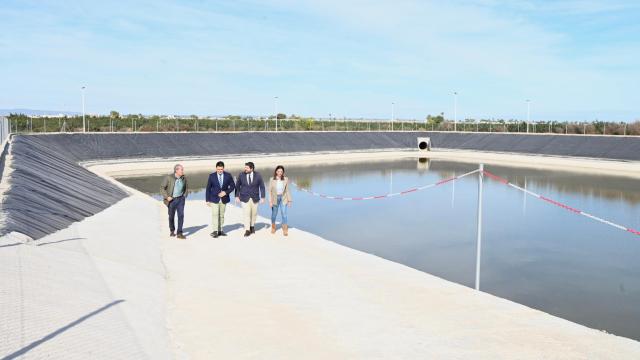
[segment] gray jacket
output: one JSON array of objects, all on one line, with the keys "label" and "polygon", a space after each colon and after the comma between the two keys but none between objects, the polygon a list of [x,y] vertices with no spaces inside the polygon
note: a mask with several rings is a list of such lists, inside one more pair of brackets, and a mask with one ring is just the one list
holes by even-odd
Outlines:
[{"label": "gray jacket", "polygon": [[[168,174],[163,180],[160,187],[160,192],[166,205],[168,203],[167,198],[172,197],[175,184],[176,180],[175,174]],[[184,182],[183,196],[186,198],[188,195],[188,184],[186,176],[183,175],[182,178]]]}]

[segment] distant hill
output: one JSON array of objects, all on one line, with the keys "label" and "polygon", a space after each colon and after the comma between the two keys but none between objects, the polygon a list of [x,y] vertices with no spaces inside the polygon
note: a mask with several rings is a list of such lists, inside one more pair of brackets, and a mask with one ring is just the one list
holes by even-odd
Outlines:
[{"label": "distant hill", "polygon": [[23,109],[0,109],[0,116],[6,116],[12,113],[18,114],[22,114],[31,116],[50,115],[56,115],[60,114],[67,115],[80,115],[80,112],[63,111],[45,110]]}]

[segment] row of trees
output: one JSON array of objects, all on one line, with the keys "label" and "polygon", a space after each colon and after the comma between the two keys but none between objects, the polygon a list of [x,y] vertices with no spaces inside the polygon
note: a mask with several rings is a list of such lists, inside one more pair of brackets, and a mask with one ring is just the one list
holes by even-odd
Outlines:
[{"label": "row of trees", "polygon": [[[433,116],[429,115],[424,121],[410,121],[398,120],[393,122],[376,120],[371,121],[347,119],[318,119],[280,113],[276,116],[265,118],[246,117],[234,115],[213,119],[202,119],[195,115],[181,118],[172,118],[157,116],[144,116],[140,114],[130,114],[123,116],[116,111],[111,111],[109,115],[86,116],[86,130],[94,132],[143,132],[164,131],[168,132],[183,131],[272,131],[276,129],[276,122],[279,130],[308,131],[415,131],[419,130],[487,132],[514,132],[574,134],[640,135],[640,121],[629,123],[595,121],[588,123],[558,122],[541,122],[531,123],[527,126],[527,122],[512,120],[495,120],[483,119],[479,121],[467,119],[455,123],[444,118],[443,114]],[[9,119],[12,132],[80,132],[84,129],[82,116],[50,118],[33,118],[23,114],[10,114]]]}]

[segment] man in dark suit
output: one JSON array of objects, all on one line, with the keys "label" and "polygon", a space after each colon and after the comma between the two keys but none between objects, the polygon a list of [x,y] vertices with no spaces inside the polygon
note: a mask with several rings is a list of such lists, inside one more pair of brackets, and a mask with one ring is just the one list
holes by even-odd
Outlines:
[{"label": "man in dark suit", "polygon": [[207,182],[205,198],[207,205],[212,208],[212,227],[213,231],[210,235],[215,238],[219,236],[226,236],[222,229],[224,224],[224,216],[226,208],[226,204],[230,202],[230,195],[235,189],[235,184],[232,175],[224,170],[224,164],[221,160],[216,163],[216,172],[210,174]]},{"label": "man in dark suit", "polygon": [[251,162],[247,162],[245,165],[245,170],[238,175],[236,186],[236,203],[242,203],[245,233],[244,236],[246,237],[255,232],[255,225],[258,207],[258,203],[264,203],[265,199],[265,186],[260,173],[254,171],[255,165]]}]

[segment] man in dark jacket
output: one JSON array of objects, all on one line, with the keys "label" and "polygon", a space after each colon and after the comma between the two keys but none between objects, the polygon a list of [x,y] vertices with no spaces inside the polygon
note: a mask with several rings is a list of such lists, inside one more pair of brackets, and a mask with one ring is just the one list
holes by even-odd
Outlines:
[{"label": "man in dark jacket", "polygon": [[224,164],[221,160],[216,163],[216,172],[210,174],[207,182],[205,198],[207,205],[211,207],[212,211],[212,227],[213,231],[210,235],[215,238],[219,236],[226,236],[222,229],[224,224],[224,216],[226,208],[226,204],[230,202],[230,195],[235,189],[235,184],[232,175],[224,170]]},{"label": "man in dark jacket", "polygon": [[238,175],[236,186],[236,203],[242,203],[245,233],[244,236],[246,237],[255,232],[255,225],[258,207],[258,203],[264,203],[265,199],[265,186],[260,173],[254,171],[255,165],[251,162],[247,162],[245,165],[245,170]]},{"label": "man in dark jacket", "polygon": [[177,164],[174,167],[174,173],[166,176],[161,183],[160,192],[162,194],[164,203],[168,208],[169,218],[170,236],[176,236],[174,219],[177,211],[178,217],[177,238],[181,239],[185,239],[183,233],[184,213],[185,201],[188,191],[187,179],[184,175],[183,165]]}]

